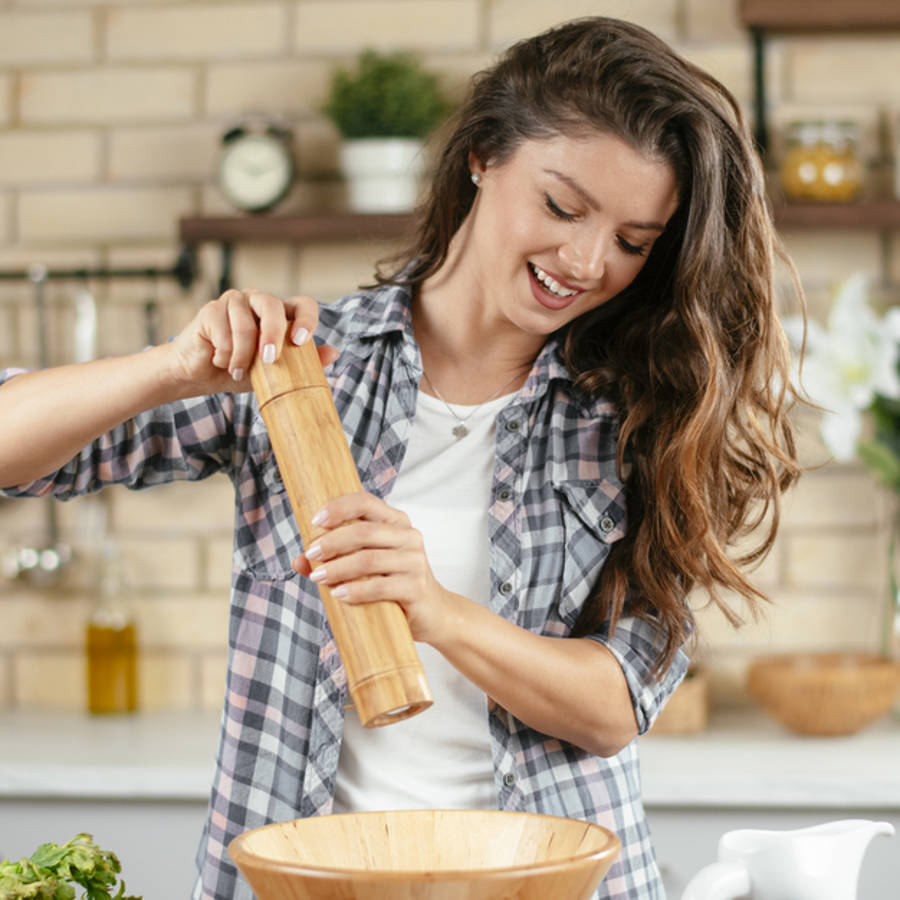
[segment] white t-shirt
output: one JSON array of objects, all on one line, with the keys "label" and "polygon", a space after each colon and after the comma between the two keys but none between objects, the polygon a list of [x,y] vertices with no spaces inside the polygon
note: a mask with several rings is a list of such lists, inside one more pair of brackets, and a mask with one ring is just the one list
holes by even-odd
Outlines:
[{"label": "white t-shirt", "polygon": [[[435,702],[428,710],[402,721],[375,729],[363,729],[354,710],[346,711],[333,812],[422,808],[497,809],[497,799],[485,694],[428,644],[416,643]],[[388,503],[405,512],[423,536],[427,556],[436,579],[448,589],[487,606],[490,596],[488,513],[495,448],[495,427],[498,414],[511,398],[507,395],[477,407],[452,406],[470,433],[460,440],[451,431],[460,424],[443,402],[421,392],[406,455]]]}]

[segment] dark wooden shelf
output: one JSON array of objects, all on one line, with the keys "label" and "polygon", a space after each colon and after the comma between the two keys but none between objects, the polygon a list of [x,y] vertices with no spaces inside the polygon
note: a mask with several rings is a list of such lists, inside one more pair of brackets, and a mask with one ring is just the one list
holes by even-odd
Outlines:
[{"label": "dark wooden shelf", "polygon": [[900,29],[900,2],[896,0],[739,0],[739,19],[751,32],[754,48],[754,102],[756,141],[763,156],[768,148],[766,89],[766,67],[765,62],[767,38],[772,34],[785,33],[871,33],[883,29]]},{"label": "dark wooden shelf", "polygon": [[894,0],[741,0],[739,14],[744,25],[772,32],[858,31],[882,28],[900,28],[900,4]]},{"label": "dark wooden shelf", "polygon": [[184,217],[179,220],[179,238],[185,249],[185,253],[192,256],[192,248],[199,243],[212,242],[220,244],[222,258],[218,286],[220,292],[232,286],[232,248],[235,243],[282,243],[305,244],[332,241],[387,240],[402,238],[410,233],[413,221],[412,214],[363,214],[348,212],[318,212],[299,215],[246,215],[207,217],[198,216]]},{"label": "dark wooden shelf", "polygon": [[347,212],[318,212],[301,215],[260,215],[205,217],[186,217],[179,220],[179,237],[182,242],[190,245],[208,241],[223,243],[244,242],[277,242],[304,243],[345,240],[390,239],[401,237],[408,233],[413,217],[408,214],[362,214]]},{"label": "dark wooden shelf", "polygon": [[900,229],[900,201],[892,199],[878,199],[844,204],[812,203],[795,203],[775,202],[773,211],[776,223],[779,228],[859,229]]}]

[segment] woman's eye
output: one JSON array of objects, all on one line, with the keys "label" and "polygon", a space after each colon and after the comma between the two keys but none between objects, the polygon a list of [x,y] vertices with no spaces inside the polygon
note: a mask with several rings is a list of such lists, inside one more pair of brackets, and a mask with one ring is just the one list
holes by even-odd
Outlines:
[{"label": "woman's eye", "polygon": [[632,255],[636,255],[645,256],[647,249],[647,245],[634,245],[619,236],[618,241],[620,246],[625,253]]},{"label": "woman's eye", "polygon": [[561,220],[568,222],[574,221],[577,217],[577,215],[566,211],[561,208],[557,204],[549,194],[545,192],[545,205],[552,215]]}]

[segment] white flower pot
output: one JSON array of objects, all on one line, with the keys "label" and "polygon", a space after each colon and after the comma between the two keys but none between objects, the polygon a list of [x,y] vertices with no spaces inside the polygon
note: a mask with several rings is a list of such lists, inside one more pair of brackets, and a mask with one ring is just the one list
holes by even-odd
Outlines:
[{"label": "white flower pot", "polygon": [[419,139],[396,138],[348,139],[341,144],[340,153],[341,166],[347,182],[350,208],[358,212],[402,212],[412,210],[417,203],[420,183],[424,168],[423,144]]}]

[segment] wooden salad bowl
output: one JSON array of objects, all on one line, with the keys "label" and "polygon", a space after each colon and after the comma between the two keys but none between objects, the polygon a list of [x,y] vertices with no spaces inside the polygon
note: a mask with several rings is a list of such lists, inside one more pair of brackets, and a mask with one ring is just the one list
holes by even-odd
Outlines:
[{"label": "wooden salad bowl", "polygon": [[805,735],[835,736],[853,734],[890,712],[900,690],[900,663],[874,654],[858,653],[809,653],[768,656],[757,660],[748,669],[748,687],[751,694],[773,717],[790,730]]},{"label": "wooden salad bowl", "polygon": [[414,810],[354,813],[307,818],[269,825],[245,832],[230,843],[228,852],[260,900],[536,900],[588,900],[621,849],[617,836],[601,826],[579,820],[515,812],[463,810]]}]

